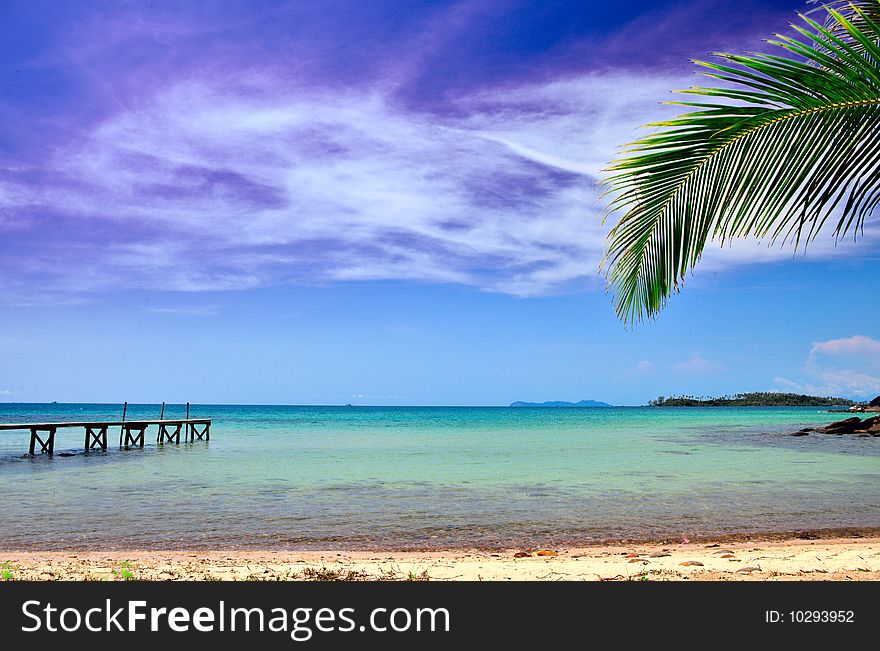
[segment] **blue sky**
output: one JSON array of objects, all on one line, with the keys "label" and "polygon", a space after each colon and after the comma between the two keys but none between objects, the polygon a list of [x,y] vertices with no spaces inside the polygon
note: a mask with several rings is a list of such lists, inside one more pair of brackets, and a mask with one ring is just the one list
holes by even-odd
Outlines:
[{"label": "blue sky", "polygon": [[617,321],[597,268],[605,236],[597,180],[618,146],[637,137],[639,125],[675,111],[657,102],[698,81],[688,60],[716,50],[749,51],[795,18],[800,2],[653,2],[622,13],[606,2],[351,2],[175,3],[133,2],[0,2],[0,348],[0,401],[123,401],[355,404],[505,404],[514,400],[595,399],[638,405],[660,394],[787,390],[863,397],[880,393],[880,309],[870,297],[878,272],[876,221],[857,244],[821,237],[804,256],[747,241],[709,250],[695,274],[657,320],[627,330]]}]

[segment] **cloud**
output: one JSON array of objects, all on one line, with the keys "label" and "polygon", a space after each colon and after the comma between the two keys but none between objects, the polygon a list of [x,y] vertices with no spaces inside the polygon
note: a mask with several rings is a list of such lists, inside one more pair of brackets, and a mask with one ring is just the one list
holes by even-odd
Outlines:
[{"label": "cloud", "polygon": [[773,379],[776,383],[790,390],[815,394],[853,396],[861,398],[872,397],[880,392],[880,341],[871,337],[862,335],[816,342],[812,346],[802,371],[804,376],[803,380],[793,380],[780,376]]},{"label": "cloud", "polygon": [[696,374],[700,373],[704,373],[716,370],[720,367],[717,364],[704,358],[698,354],[694,354],[691,359],[673,364],[672,369],[677,372]]},{"label": "cloud", "polygon": [[[183,83],[102,123],[83,140],[60,151],[50,163],[52,182],[46,185],[44,170],[9,169],[0,178],[7,218],[17,228],[41,239],[43,246],[6,252],[3,269],[17,269],[5,286],[38,282],[64,291],[99,290],[119,284],[187,291],[242,288],[283,283],[386,279],[460,283],[523,296],[601,286],[596,270],[605,233],[598,221],[596,175],[609,154],[611,124],[625,114],[620,107],[644,99],[663,82],[644,80],[642,95],[607,97],[614,80],[601,76],[461,100],[461,115],[443,118],[401,109],[380,92],[292,90],[270,93],[278,81],[255,76],[240,84]],[[64,259],[65,252],[91,257],[87,266]],[[599,128],[577,128],[586,119]]]},{"label": "cloud", "polygon": [[150,306],[145,308],[146,312],[157,314],[161,314],[179,316],[214,316],[219,314],[219,306],[209,305],[207,306],[177,307]]},{"label": "cloud", "polygon": [[[606,72],[477,92],[454,100],[454,109],[442,114],[420,112],[399,104],[380,86],[347,90],[299,86],[265,74],[187,80],[127,106],[58,150],[44,165],[0,168],[0,233],[9,244],[0,254],[0,286],[5,294],[34,300],[35,293],[78,294],[122,287],[190,291],[243,289],[293,283],[393,280],[465,284],[487,291],[527,296],[602,288],[597,269],[608,227],[600,224],[597,178],[619,144],[639,136],[637,126],[671,111],[655,103],[670,88],[686,85],[685,78],[644,73]],[[791,257],[791,253],[738,243],[718,256],[709,250],[704,266],[711,269]]]},{"label": "cloud", "polygon": [[815,374],[816,381],[793,381],[781,376],[774,377],[774,381],[779,385],[789,390],[812,395],[835,396],[854,396],[860,398],[880,394],[880,378],[850,370],[825,370]]},{"label": "cloud", "polygon": [[641,377],[651,374],[654,370],[655,366],[650,360],[640,360],[635,366],[620,373],[621,377],[632,379],[634,378]]},{"label": "cloud", "polygon": [[848,338],[842,338],[813,343],[810,353],[810,361],[814,362],[822,355],[834,356],[849,355],[860,355],[874,362],[880,359],[880,341],[868,336],[860,335],[855,335]]}]

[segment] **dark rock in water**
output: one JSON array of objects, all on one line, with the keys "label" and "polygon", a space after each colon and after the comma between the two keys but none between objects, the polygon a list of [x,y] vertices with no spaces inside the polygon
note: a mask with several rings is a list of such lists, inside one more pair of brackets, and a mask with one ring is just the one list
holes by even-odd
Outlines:
[{"label": "dark rock in water", "polygon": [[834,434],[852,433],[859,429],[862,421],[859,417],[854,417],[835,422],[830,424],[823,429],[824,432]]},{"label": "dark rock in water", "polygon": [[790,436],[798,437],[803,436],[809,436],[809,431],[805,431],[801,430],[802,431],[795,432],[790,434]]},{"label": "dark rock in water", "polygon": [[880,396],[876,396],[873,400],[870,401],[868,406],[873,407],[880,407]]}]

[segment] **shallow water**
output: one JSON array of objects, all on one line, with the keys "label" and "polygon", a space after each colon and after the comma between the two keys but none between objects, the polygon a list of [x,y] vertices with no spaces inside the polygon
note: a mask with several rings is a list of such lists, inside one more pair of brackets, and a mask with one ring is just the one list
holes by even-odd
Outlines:
[{"label": "shallow water", "polygon": [[[82,429],[59,430],[54,457],[23,458],[30,433],[0,431],[0,549],[137,548],[401,548],[530,545],[741,532],[880,526],[880,439],[822,435],[794,438],[781,433],[841,419],[818,408],[480,408],[199,406],[192,406],[192,417],[213,417],[211,442],[156,446],[154,428],[148,433],[146,449],[118,451],[118,430],[109,433],[110,451],[82,454]],[[38,405],[0,404],[0,422],[65,421],[121,418],[118,405]],[[158,405],[129,406],[128,419],[158,417]],[[165,415],[180,418],[184,408],[171,405]]]}]

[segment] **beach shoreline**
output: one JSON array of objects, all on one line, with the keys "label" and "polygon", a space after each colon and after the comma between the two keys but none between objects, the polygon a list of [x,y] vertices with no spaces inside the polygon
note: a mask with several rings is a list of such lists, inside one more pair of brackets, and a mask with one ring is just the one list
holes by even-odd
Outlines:
[{"label": "beach shoreline", "polygon": [[726,536],[713,539],[684,539],[676,541],[626,542],[540,549],[509,548],[504,550],[462,549],[407,551],[354,550],[296,551],[259,550],[59,551],[0,551],[0,563],[6,563],[13,580],[300,580],[309,581],[360,580],[501,580],[880,580],[880,531],[863,529],[843,535],[829,531],[802,534],[775,534]]}]

